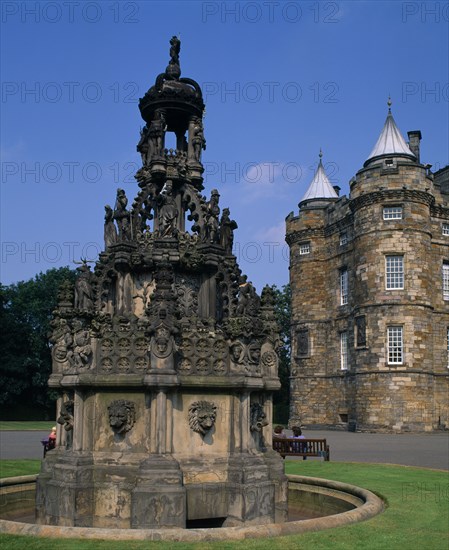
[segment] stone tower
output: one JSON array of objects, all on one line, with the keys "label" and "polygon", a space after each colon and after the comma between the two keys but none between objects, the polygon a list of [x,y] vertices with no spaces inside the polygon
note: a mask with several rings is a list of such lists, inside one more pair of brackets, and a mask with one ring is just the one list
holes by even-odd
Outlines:
[{"label": "stone tower", "polygon": [[[277,348],[279,343],[271,289],[267,286],[260,297],[241,272],[232,251],[235,223],[226,207],[221,213],[218,190],[212,190],[209,200],[201,194],[203,187],[201,155],[205,147],[202,119],[204,107],[200,86],[193,80],[181,77],[178,38],[171,38],[170,63],[138,104],[145,123],[137,147],[142,157],[142,167],[135,176],[140,189],[130,208],[124,189],[118,189],[114,207],[105,206],[105,249],[93,270],[83,261],[75,287],[62,287],[53,323],[53,371],[48,385],[59,391],[57,448],[45,458],[37,487],[37,515],[39,523],[120,528],[142,528],[257,524],[286,520],[287,490],[282,461],[264,442],[271,442],[272,391],[279,389]],[[165,149],[165,137],[170,131],[176,135],[176,150]]]},{"label": "stone tower", "polygon": [[292,290],[292,323],[291,422],[309,426],[392,431],[429,431],[449,427],[448,410],[449,296],[449,193],[443,184],[444,172],[433,174],[420,160],[420,131],[409,132],[409,144],[405,142],[394,121],[389,103],[388,115],[380,136],[364,166],[351,181],[349,197],[339,197],[330,184],[320,163],[313,181],[299,205],[299,216],[287,216],[287,241],[290,246],[290,278]]}]

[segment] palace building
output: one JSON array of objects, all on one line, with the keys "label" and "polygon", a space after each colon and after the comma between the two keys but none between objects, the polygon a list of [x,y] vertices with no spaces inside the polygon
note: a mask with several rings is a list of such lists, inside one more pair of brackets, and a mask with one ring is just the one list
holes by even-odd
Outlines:
[{"label": "palace building", "polygon": [[286,240],[290,248],[290,281],[292,293],[292,325],[291,400],[290,423],[317,428],[338,427],[342,429],[378,431],[431,431],[449,428],[448,406],[449,384],[449,165],[433,174],[420,158],[421,131],[409,131],[407,144],[393,119],[389,101],[389,111],[382,131],[370,155],[350,183],[350,196],[339,196],[326,175],[321,158],[312,182],[300,202],[298,214],[290,213],[286,220]]}]

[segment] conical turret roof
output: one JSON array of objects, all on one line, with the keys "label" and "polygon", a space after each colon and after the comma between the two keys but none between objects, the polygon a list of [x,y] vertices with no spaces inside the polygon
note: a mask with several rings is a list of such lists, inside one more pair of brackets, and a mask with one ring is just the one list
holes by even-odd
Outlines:
[{"label": "conical turret roof", "polygon": [[319,158],[319,163],[313,179],[299,204],[303,203],[305,201],[309,201],[315,199],[331,199],[338,198],[338,195],[330,182],[325,172],[322,162],[322,157],[323,155],[320,149]]},{"label": "conical turret roof", "polygon": [[413,160],[417,159],[408,146],[396,124],[391,111],[391,100],[389,99],[388,104],[389,108],[387,117],[384,126],[378,139],[371,153],[365,162],[364,166],[366,166],[375,160],[389,156],[396,156],[409,158]]}]

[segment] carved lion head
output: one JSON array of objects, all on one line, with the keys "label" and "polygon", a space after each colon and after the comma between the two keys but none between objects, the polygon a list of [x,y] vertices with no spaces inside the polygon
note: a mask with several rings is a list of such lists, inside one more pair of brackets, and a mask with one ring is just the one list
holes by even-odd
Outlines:
[{"label": "carved lion head", "polygon": [[121,434],[127,432],[133,427],[135,420],[135,404],[132,402],[124,399],[120,399],[110,403],[108,407],[109,419],[109,423],[115,433]]},{"label": "carved lion head", "polygon": [[216,419],[217,411],[217,406],[211,402],[201,400],[192,403],[189,408],[189,425],[192,430],[203,435],[213,427]]}]

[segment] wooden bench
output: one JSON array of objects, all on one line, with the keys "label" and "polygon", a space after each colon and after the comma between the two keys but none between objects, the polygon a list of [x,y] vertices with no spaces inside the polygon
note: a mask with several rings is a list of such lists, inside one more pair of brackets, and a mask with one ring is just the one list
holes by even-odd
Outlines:
[{"label": "wooden bench", "polygon": [[327,445],[326,439],[309,439],[287,438],[273,438],[273,449],[279,453],[284,458],[288,456],[319,457],[323,457],[325,461],[330,461],[330,452],[329,445]]}]

